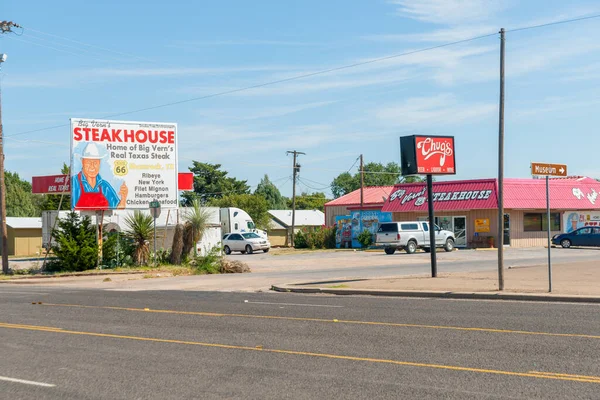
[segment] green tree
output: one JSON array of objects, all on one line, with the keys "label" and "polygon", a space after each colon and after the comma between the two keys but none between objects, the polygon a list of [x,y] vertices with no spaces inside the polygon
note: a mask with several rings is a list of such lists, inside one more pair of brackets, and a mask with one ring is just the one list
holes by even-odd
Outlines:
[{"label": "green tree", "polygon": [[[66,193],[64,195],[56,194],[49,194],[33,195],[36,206],[40,211],[53,210],[58,210],[59,206],[61,210],[71,210],[71,198],[70,194]],[[70,167],[64,162],[60,173],[68,176],[68,179],[70,179],[70,173],[69,175]],[[62,195],[62,205],[60,202]]]},{"label": "green tree", "polygon": [[6,197],[6,208],[7,216],[16,217],[32,217],[39,216],[39,212],[34,201],[32,193],[32,188],[30,183],[20,178],[18,174],[9,171],[5,171]]},{"label": "green tree", "polygon": [[268,204],[265,198],[259,195],[245,194],[230,194],[218,199],[211,200],[208,205],[221,208],[232,207],[240,208],[248,213],[257,227],[261,229],[267,229],[270,218],[268,211],[269,209]]},{"label": "green tree", "polygon": [[[317,210],[324,211],[324,204],[329,201],[324,193],[320,192],[310,193],[303,193],[296,197],[296,210]],[[287,202],[288,208],[292,209],[292,199],[288,199]]]},{"label": "green tree", "polygon": [[282,210],[286,208],[287,204],[286,200],[281,194],[279,190],[269,179],[268,175],[265,175],[258,185],[254,193],[256,195],[260,195],[266,199],[269,209],[274,210]]},{"label": "green tree", "polygon": [[[387,186],[394,185],[398,183],[407,183],[422,182],[424,178],[418,177],[401,177],[401,168],[397,163],[391,162],[385,165],[379,163],[371,162],[364,165],[364,186]],[[336,177],[333,181],[331,185],[332,194],[337,198],[347,194],[360,188],[360,171],[352,175],[346,171]]]},{"label": "green tree", "polygon": [[76,213],[70,212],[65,219],[58,219],[58,227],[54,232],[54,236],[56,244],[51,248],[56,258],[48,264],[47,269],[51,271],[82,271],[95,268],[98,258],[98,243],[96,239],[96,227],[93,225],[89,216],[81,217]]},{"label": "green tree", "polygon": [[203,204],[215,199],[219,199],[230,194],[250,194],[250,187],[246,181],[239,180],[233,177],[228,177],[228,172],[221,170],[221,164],[216,164],[204,163],[193,161],[193,165],[188,169],[194,173],[194,192],[184,192],[182,195],[182,204],[189,207],[196,198]]},{"label": "green tree", "polygon": [[128,215],[125,219],[125,223],[127,227],[126,236],[128,238],[132,241],[133,247],[133,260],[136,265],[145,265],[148,263],[150,254],[149,246],[149,242],[153,234],[153,219],[151,215],[145,214],[138,210],[135,210],[133,215]]},{"label": "green tree", "polygon": [[331,187],[332,194],[336,198],[340,197],[353,191],[360,187],[360,176],[357,175],[353,176],[348,172],[344,172],[336,177],[332,182]]}]

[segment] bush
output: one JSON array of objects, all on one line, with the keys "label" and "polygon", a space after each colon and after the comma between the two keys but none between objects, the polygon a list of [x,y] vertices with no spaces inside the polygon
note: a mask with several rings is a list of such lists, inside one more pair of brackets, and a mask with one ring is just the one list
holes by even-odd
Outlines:
[{"label": "bush", "polygon": [[102,247],[102,262],[104,268],[115,268],[125,266],[129,267],[133,265],[133,261],[132,257],[133,251],[133,247],[132,242],[123,235],[118,232],[108,233]]},{"label": "bush", "polygon": [[362,248],[367,248],[373,244],[373,241],[372,234],[366,229],[358,235],[357,239],[360,244],[361,244]]},{"label": "bush", "polygon": [[205,256],[195,256],[189,264],[195,269],[195,274],[216,274],[221,273],[220,253],[220,249],[218,246],[214,246]]},{"label": "bush", "polygon": [[56,245],[52,246],[52,250],[56,257],[51,262],[47,264],[47,270],[55,272],[62,271],[74,272],[77,271],[83,271],[95,268],[98,260],[98,244],[96,238],[96,228],[93,226],[89,215],[82,218],[77,214],[72,212],[67,215],[67,219],[58,219],[58,227],[54,232],[54,236]]},{"label": "bush", "polygon": [[336,227],[320,227],[313,230],[309,230],[305,228],[296,233],[294,247],[297,248],[324,249],[336,247],[335,235],[336,231]]}]

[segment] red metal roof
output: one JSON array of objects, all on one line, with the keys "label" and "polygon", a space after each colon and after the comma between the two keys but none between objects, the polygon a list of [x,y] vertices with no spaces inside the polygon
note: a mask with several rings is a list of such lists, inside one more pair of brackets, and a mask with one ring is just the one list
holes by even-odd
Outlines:
[{"label": "red metal roof", "polygon": [[[600,182],[590,178],[581,178],[579,179],[552,179],[549,181],[550,203],[551,208],[555,209],[578,210],[587,210],[600,209]],[[504,198],[505,208],[520,209],[546,209],[546,190],[545,179],[507,179],[504,186],[505,192]]]},{"label": "red metal roof", "polygon": [[[496,191],[496,180],[492,179],[485,180],[458,181],[434,182],[434,202],[436,211],[466,210],[477,209],[495,209],[498,205]],[[413,184],[400,184],[395,186],[388,200],[381,211],[388,212],[400,212],[423,211],[427,211],[427,195],[426,186],[423,182]]]},{"label": "red metal roof", "polygon": [[[365,207],[382,206],[390,194],[394,187],[395,186],[374,186],[372,187],[365,187],[363,190],[363,203]],[[360,189],[359,189],[352,192],[331,201],[325,204],[325,207],[332,206],[360,206]]]},{"label": "red metal roof", "polygon": [[[495,179],[490,180],[454,181],[434,183],[434,201],[436,210],[443,211],[480,209],[497,209],[497,184]],[[580,178],[550,179],[550,206],[554,209],[577,210],[589,210],[600,209],[600,183],[593,179],[584,177]],[[544,179],[505,179],[504,186],[504,205],[506,209],[546,209],[546,188]],[[423,183],[417,184],[397,184],[389,199],[381,211],[398,212],[421,211],[427,210],[427,194]]]},{"label": "red metal roof", "polygon": [[[436,210],[443,211],[484,209],[497,209],[497,179],[492,179],[434,182],[434,201]],[[400,184],[393,186],[368,187],[364,189],[364,208],[371,208],[381,206],[383,212],[396,212],[427,211],[427,198],[426,187],[424,183],[413,184]],[[600,183],[594,179],[585,177],[568,177],[557,179],[550,179],[550,204],[552,209],[577,210],[600,210]],[[515,179],[509,178],[504,180],[504,205],[506,209],[546,209],[545,179]],[[351,208],[355,208],[360,205],[360,189],[327,203],[325,206],[345,206]],[[383,201],[384,196],[388,201]]]}]

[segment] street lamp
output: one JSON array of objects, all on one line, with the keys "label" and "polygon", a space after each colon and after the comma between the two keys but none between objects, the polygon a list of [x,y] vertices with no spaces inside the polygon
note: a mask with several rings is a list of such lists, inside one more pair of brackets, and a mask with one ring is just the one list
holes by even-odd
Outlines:
[{"label": "street lamp", "polygon": [[[0,87],[0,206],[1,244],[0,248],[2,252],[2,270],[4,274],[9,274],[8,253],[8,244],[6,218],[6,190],[4,168],[3,134],[1,106],[1,84]],[[7,54],[0,54],[0,71],[3,63],[7,58]]]}]

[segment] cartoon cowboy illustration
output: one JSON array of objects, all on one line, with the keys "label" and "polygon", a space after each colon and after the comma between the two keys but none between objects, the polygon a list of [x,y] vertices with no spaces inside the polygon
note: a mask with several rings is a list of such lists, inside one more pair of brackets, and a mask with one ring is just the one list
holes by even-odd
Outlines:
[{"label": "cartoon cowboy illustration", "polygon": [[82,165],[82,170],[72,177],[72,203],[75,209],[91,209],[95,210],[125,208],[128,192],[128,188],[125,183],[122,184],[118,194],[113,188],[108,181],[103,180],[99,174],[101,163],[101,159],[105,156],[101,156],[98,148],[95,143],[88,143],[84,149],[81,157]]}]

